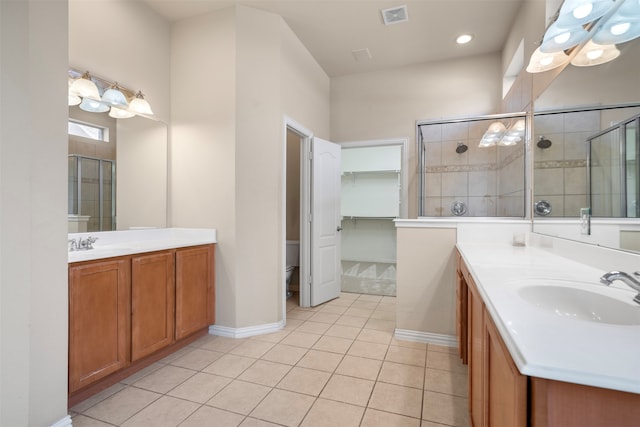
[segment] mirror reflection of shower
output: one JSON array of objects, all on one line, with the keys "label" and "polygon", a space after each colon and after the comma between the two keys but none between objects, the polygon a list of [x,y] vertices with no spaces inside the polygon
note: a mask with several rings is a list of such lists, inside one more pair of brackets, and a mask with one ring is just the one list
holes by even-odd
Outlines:
[{"label": "mirror reflection of shower", "polygon": [[540,137],[536,145],[537,145],[538,148],[545,149],[546,149],[552,146],[552,141],[548,139],[544,136],[540,136]]},{"label": "mirror reflection of shower", "polygon": [[587,138],[589,149],[588,169],[590,192],[589,203],[594,217],[638,218],[640,214],[637,201],[640,197],[640,164],[639,159],[640,149],[640,115],[636,115]]}]

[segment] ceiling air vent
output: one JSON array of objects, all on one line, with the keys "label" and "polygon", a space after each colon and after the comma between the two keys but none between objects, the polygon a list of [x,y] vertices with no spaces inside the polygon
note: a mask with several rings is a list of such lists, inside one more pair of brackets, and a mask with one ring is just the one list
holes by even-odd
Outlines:
[{"label": "ceiling air vent", "polygon": [[408,21],[408,14],[406,5],[396,7],[382,10],[381,11],[384,23],[386,25],[394,24]]}]

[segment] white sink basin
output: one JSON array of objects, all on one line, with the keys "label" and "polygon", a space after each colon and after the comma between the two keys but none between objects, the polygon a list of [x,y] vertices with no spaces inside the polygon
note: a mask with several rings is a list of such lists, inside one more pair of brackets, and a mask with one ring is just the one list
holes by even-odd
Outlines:
[{"label": "white sink basin", "polygon": [[[630,300],[633,295],[624,291],[624,297],[630,296],[628,302],[618,298],[606,295],[605,291],[616,292],[615,289],[607,288],[601,293],[566,285],[573,282],[557,280],[542,280],[537,284],[525,285],[518,289],[517,293],[524,300],[540,309],[553,313],[560,317],[600,323],[619,325],[640,325],[640,305]],[[595,286],[590,283],[583,286]]]}]

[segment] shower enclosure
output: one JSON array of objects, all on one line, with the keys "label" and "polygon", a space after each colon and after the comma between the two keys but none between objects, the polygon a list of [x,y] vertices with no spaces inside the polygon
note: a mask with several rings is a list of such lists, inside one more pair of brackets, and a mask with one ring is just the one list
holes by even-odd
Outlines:
[{"label": "shower enclosure", "polygon": [[76,155],[68,155],[69,174],[68,189],[68,213],[71,215],[88,216],[87,232],[115,230],[116,225],[115,208],[115,161]]},{"label": "shower enclosure", "polygon": [[422,217],[525,217],[525,168],[527,121],[525,113],[520,113],[423,122],[417,122],[417,134],[420,177],[418,215]]},{"label": "shower enclosure", "polygon": [[594,217],[634,218],[640,217],[640,211],[638,203],[640,196],[640,164],[638,160],[640,144],[640,115],[636,115],[596,134],[587,139],[589,150],[588,164],[590,205]]}]

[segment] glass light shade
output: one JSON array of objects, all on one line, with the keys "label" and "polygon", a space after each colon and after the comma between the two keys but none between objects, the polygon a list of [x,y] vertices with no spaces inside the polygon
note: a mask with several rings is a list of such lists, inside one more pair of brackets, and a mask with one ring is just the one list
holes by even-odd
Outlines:
[{"label": "glass light shade", "polygon": [[530,73],[538,73],[547,71],[561,66],[565,64],[569,61],[569,57],[562,51],[553,53],[542,53],[538,47],[533,53],[527,66],[526,71]]},{"label": "glass light shade", "polygon": [[616,3],[612,0],[566,0],[560,8],[560,12],[556,22],[560,26],[566,28],[578,25],[586,24],[594,21],[605,15]]},{"label": "glass light shade", "polygon": [[84,98],[80,104],[79,108],[85,111],[98,113],[105,112],[109,110],[109,106],[104,104],[101,102],[88,98]]},{"label": "glass light shade", "polygon": [[512,130],[510,131],[516,131],[520,134],[523,134],[525,130],[525,120],[523,119],[518,119],[510,129]]},{"label": "glass light shade", "polygon": [[69,91],[74,95],[79,96],[83,98],[88,98],[96,100],[100,100],[100,96],[98,88],[94,82],[90,80],[90,76],[87,71],[83,76],[75,80],[71,85]]},{"label": "glass light shade", "polygon": [[620,52],[615,45],[601,45],[597,44],[590,40],[572,60],[571,64],[575,66],[592,66],[602,64],[616,59],[620,54]]},{"label": "glass light shade", "polygon": [[553,23],[547,30],[545,33],[542,44],[540,46],[540,51],[544,53],[553,53],[566,50],[583,42],[587,38],[589,34],[583,27],[579,25],[568,28],[564,28],[557,25],[557,23]]},{"label": "glass light shade", "polygon": [[493,136],[505,134],[503,133],[506,132],[506,128],[504,124],[501,122],[497,121],[492,123],[491,124],[485,134],[485,136]]},{"label": "glass light shade", "polygon": [[134,99],[132,99],[129,105],[129,110],[133,112],[138,114],[153,115],[150,105],[144,98],[142,93],[139,91]]},{"label": "glass light shade", "polygon": [[603,45],[618,44],[626,42],[634,39],[640,37],[640,7],[637,15],[633,17],[624,16],[618,13],[614,14],[611,18],[607,20],[599,31],[594,35],[592,39],[595,43]]},{"label": "glass light shade", "polygon": [[116,84],[104,92],[102,97],[102,101],[112,106],[127,108],[128,107],[128,103],[124,94],[121,92]]},{"label": "glass light shade", "polygon": [[71,106],[77,105],[81,103],[82,99],[78,96],[74,94],[70,93],[68,95],[68,105]]},{"label": "glass light shade", "polygon": [[119,108],[115,107],[111,107],[109,114],[109,116],[113,118],[120,119],[130,118],[135,116],[135,114],[129,111]]},{"label": "glass light shade", "polygon": [[490,147],[495,146],[499,139],[500,138],[492,138],[484,136],[481,140],[478,146],[480,148],[486,148]]},{"label": "glass light shade", "polygon": [[520,136],[514,135],[506,135],[499,141],[498,145],[503,146],[512,146],[518,144],[516,143],[521,141],[521,140]]}]

